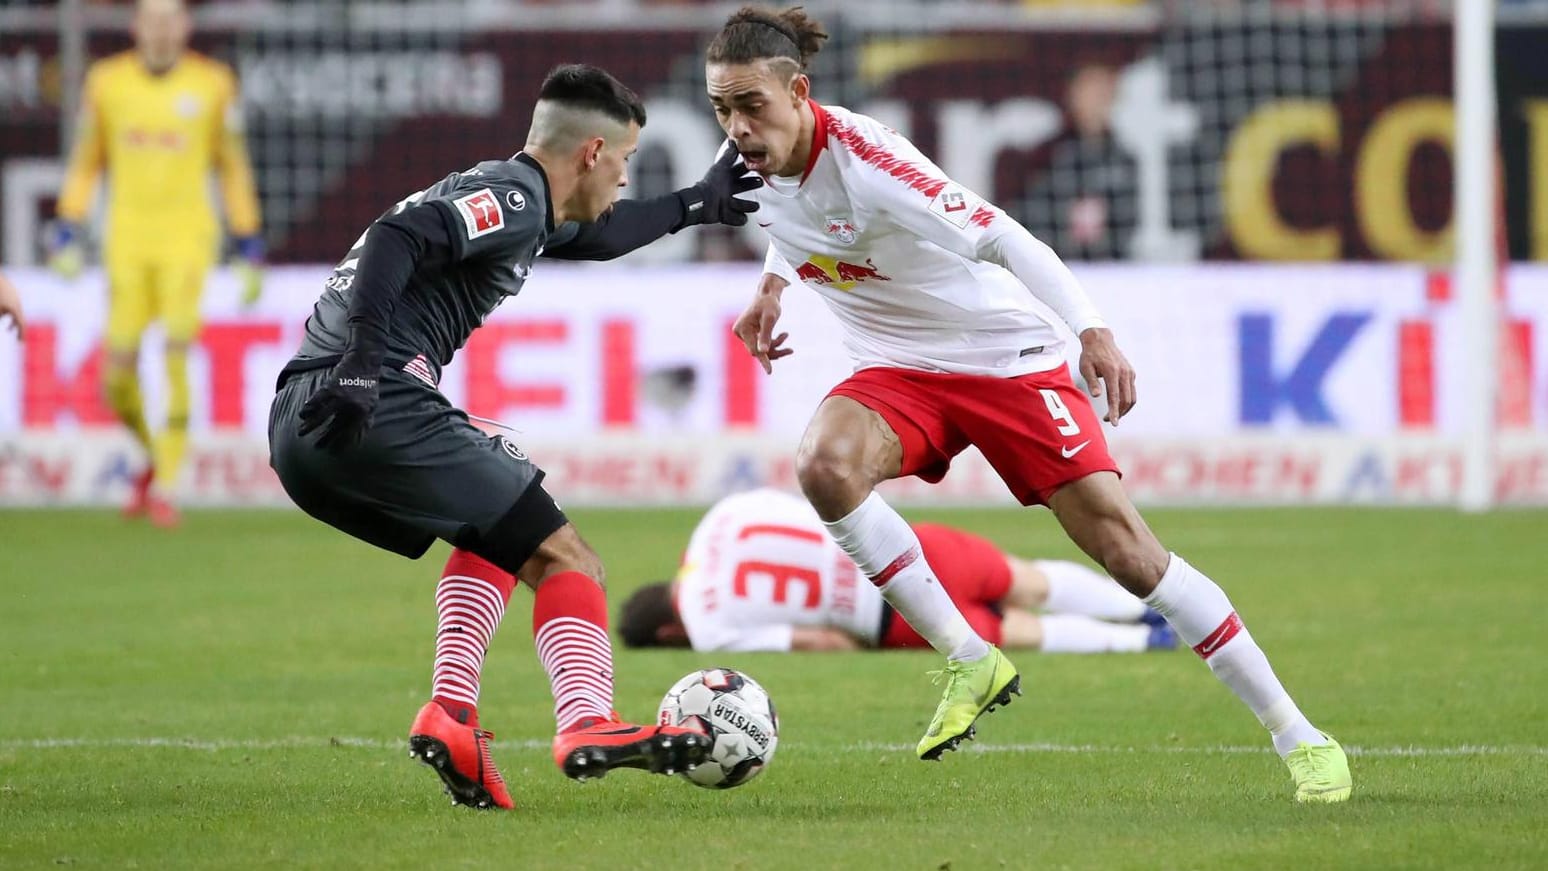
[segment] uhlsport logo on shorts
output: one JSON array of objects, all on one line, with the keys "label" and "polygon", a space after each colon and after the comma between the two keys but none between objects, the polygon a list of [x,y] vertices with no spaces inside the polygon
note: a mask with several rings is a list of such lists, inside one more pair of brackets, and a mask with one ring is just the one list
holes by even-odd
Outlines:
[{"label": "uhlsport logo on shorts", "polygon": [[504,452],[513,459],[519,461],[528,461],[527,455],[516,445],[504,436],[495,436]]}]

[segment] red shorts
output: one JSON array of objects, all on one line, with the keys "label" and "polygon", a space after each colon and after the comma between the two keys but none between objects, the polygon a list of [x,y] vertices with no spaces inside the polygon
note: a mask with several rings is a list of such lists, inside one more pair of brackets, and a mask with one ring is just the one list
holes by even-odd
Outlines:
[{"label": "red shorts", "polygon": [[1043,504],[1061,486],[1100,471],[1119,471],[1109,452],[1099,420],[1087,397],[1076,388],[1065,366],[1055,369],[1014,378],[936,373],[885,367],[862,369],[832,389],[828,395],[849,397],[881,415],[897,435],[902,445],[902,476],[914,475],[933,483],[943,479],[953,458],[971,444],[977,447],[1022,505]]},{"label": "red shorts", "polygon": [[[950,597],[977,633],[990,643],[999,644],[1001,617],[998,605],[1008,593],[1012,580],[1011,570],[1003,552],[989,540],[946,526],[922,523],[912,525],[920,541],[923,554]],[[897,614],[890,612],[879,646],[885,648],[920,648],[930,646],[908,623]]]}]

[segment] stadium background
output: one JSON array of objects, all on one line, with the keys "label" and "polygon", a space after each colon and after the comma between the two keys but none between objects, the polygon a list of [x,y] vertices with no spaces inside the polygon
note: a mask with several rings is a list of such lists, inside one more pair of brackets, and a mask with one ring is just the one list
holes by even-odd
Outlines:
[{"label": "stadium background", "polygon": [[[138,459],[99,403],[101,275],[63,285],[42,268],[40,242],[59,182],[61,146],[86,61],[127,46],[125,2],[0,0],[0,265],[21,289],[31,323],[25,346],[0,327],[0,506],[0,565],[0,868],[695,868],[1504,869],[1548,867],[1543,512],[1455,512],[1470,441],[1466,294],[1453,266],[1451,4],[1440,0],[812,1],[836,36],[817,67],[817,96],[883,116],[1061,248],[1110,317],[1140,372],[1141,404],[1114,433],[1131,491],[1143,502],[1216,506],[1145,510],[1161,540],[1221,582],[1302,708],[1350,750],[1355,797],[1338,807],[1300,806],[1259,725],[1189,652],[1100,657],[1017,654],[1028,693],[985,724],[977,742],[936,767],[911,758],[935,698],[933,653],[787,655],[617,650],[616,699],[621,716],[645,720],[679,676],[713,664],[752,673],[779,704],[780,755],[754,785],[724,793],[627,773],[576,786],[551,764],[552,700],[526,626],[532,593],[518,588],[485,668],[480,713],[521,809],[499,817],[447,808],[433,777],[402,756],[405,727],[429,687],[434,577],[447,547],[416,563],[363,545],[293,510],[189,510],[175,532],[123,521],[115,510]],[[698,178],[718,138],[702,100],[698,50],[734,2],[444,0],[436,4],[199,2],[196,44],[238,69],[274,262],[261,306],[242,312],[230,275],[212,278],[195,369],[196,434],[182,498],[199,505],[287,505],[265,463],[262,428],[272,385],[331,264],[373,215],[444,172],[518,147],[533,87],[561,59],[604,63],[651,103],[634,192],[655,193]],[[670,575],[705,503],[753,482],[791,483],[790,450],[818,395],[846,372],[831,320],[810,293],[786,293],[796,352],[766,379],[727,334],[757,275],[756,234],[692,230],[611,265],[539,264],[526,291],[490,320],[446,377],[446,391],[477,413],[509,422],[605,565],[613,608],[641,582]],[[1506,504],[1548,504],[1548,3],[1504,0],[1495,33],[1502,261],[1495,492]],[[1003,486],[968,459],[938,488],[899,484],[905,517],[965,527],[1024,557],[1083,559],[1048,512],[935,506],[1004,504]],[[155,337],[143,362],[153,421],[161,414]],[[1349,507],[1237,509],[1242,504],[1352,503]]]},{"label": "stadium background", "polygon": [[[808,3],[834,34],[813,70],[816,97],[874,114],[908,134],[952,176],[1002,205],[1068,258],[1112,322],[1141,375],[1141,405],[1113,435],[1132,492],[1144,503],[1453,503],[1460,487],[1468,354],[1450,270],[1454,253],[1450,5],[1421,0],[1297,2]],[[650,115],[631,187],[634,196],[660,193],[698,178],[720,138],[702,95],[701,47],[732,4],[625,2],[525,3],[470,0],[458,4],[203,2],[194,45],[237,69],[273,263],[263,303],[243,312],[227,275],[212,278],[195,372],[195,444],[183,485],[188,504],[285,504],[264,460],[263,429],[273,376],[290,352],[329,266],[382,208],[455,168],[518,149],[537,82],[554,63],[583,60],[606,66],[646,97]],[[798,353],[766,380],[727,331],[757,278],[758,230],[683,232],[614,265],[544,265],[525,293],[494,316],[447,373],[445,391],[475,414],[507,422],[571,504],[699,504],[752,483],[791,484],[790,450],[817,398],[847,371],[834,326],[810,294],[791,294],[786,314]],[[33,323],[25,346],[0,336],[0,406],[0,504],[114,504],[135,465],[97,390],[105,297],[97,274],[66,286],[38,267],[77,81],[85,61],[128,46],[123,4],[8,4],[0,14],[0,249]],[[1548,3],[1502,3],[1495,42],[1499,129],[1501,300],[1496,497],[1507,503],[1548,503],[1548,165]],[[940,489],[898,481],[894,496],[926,503],[1003,503],[1009,498],[981,461],[969,455]],[[152,421],[160,414],[155,341],[142,361]]]}]

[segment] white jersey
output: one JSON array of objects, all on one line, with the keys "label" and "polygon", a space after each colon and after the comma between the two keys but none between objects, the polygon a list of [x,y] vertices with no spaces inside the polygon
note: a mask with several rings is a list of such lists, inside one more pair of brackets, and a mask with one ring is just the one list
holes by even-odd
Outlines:
[{"label": "white jersey", "polygon": [[1103,323],[1070,273],[1052,252],[994,206],[952,181],[905,138],[868,116],[811,103],[815,120],[812,154],[803,178],[768,177],[766,185],[754,192],[761,208],[753,216],[771,237],[764,271],[817,290],[844,326],[846,346],[858,369],[882,365],[937,372],[1011,377],[1048,370],[1064,364],[1061,336],[1032,299],[1038,298],[1077,332]]},{"label": "white jersey", "polygon": [[693,533],[677,579],[676,604],[693,649],[707,651],[790,651],[794,626],[841,628],[871,647],[878,644],[883,610],[882,595],[832,540],[817,514],[803,499],[780,491],[764,489],[731,496],[720,501],[703,517]]}]

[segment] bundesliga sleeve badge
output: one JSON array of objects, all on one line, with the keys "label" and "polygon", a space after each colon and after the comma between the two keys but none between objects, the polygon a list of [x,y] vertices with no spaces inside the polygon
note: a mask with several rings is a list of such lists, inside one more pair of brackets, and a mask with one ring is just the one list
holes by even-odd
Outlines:
[{"label": "bundesliga sleeve badge", "polygon": [[979,204],[978,198],[956,184],[946,184],[930,203],[929,210],[948,222],[959,228],[965,228],[972,214]]},{"label": "bundesliga sleeve badge", "polygon": [[498,231],[504,227],[503,212],[498,201],[490,189],[484,188],[471,194],[454,200],[453,204],[463,219],[468,240],[472,241],[478,238]]}]

